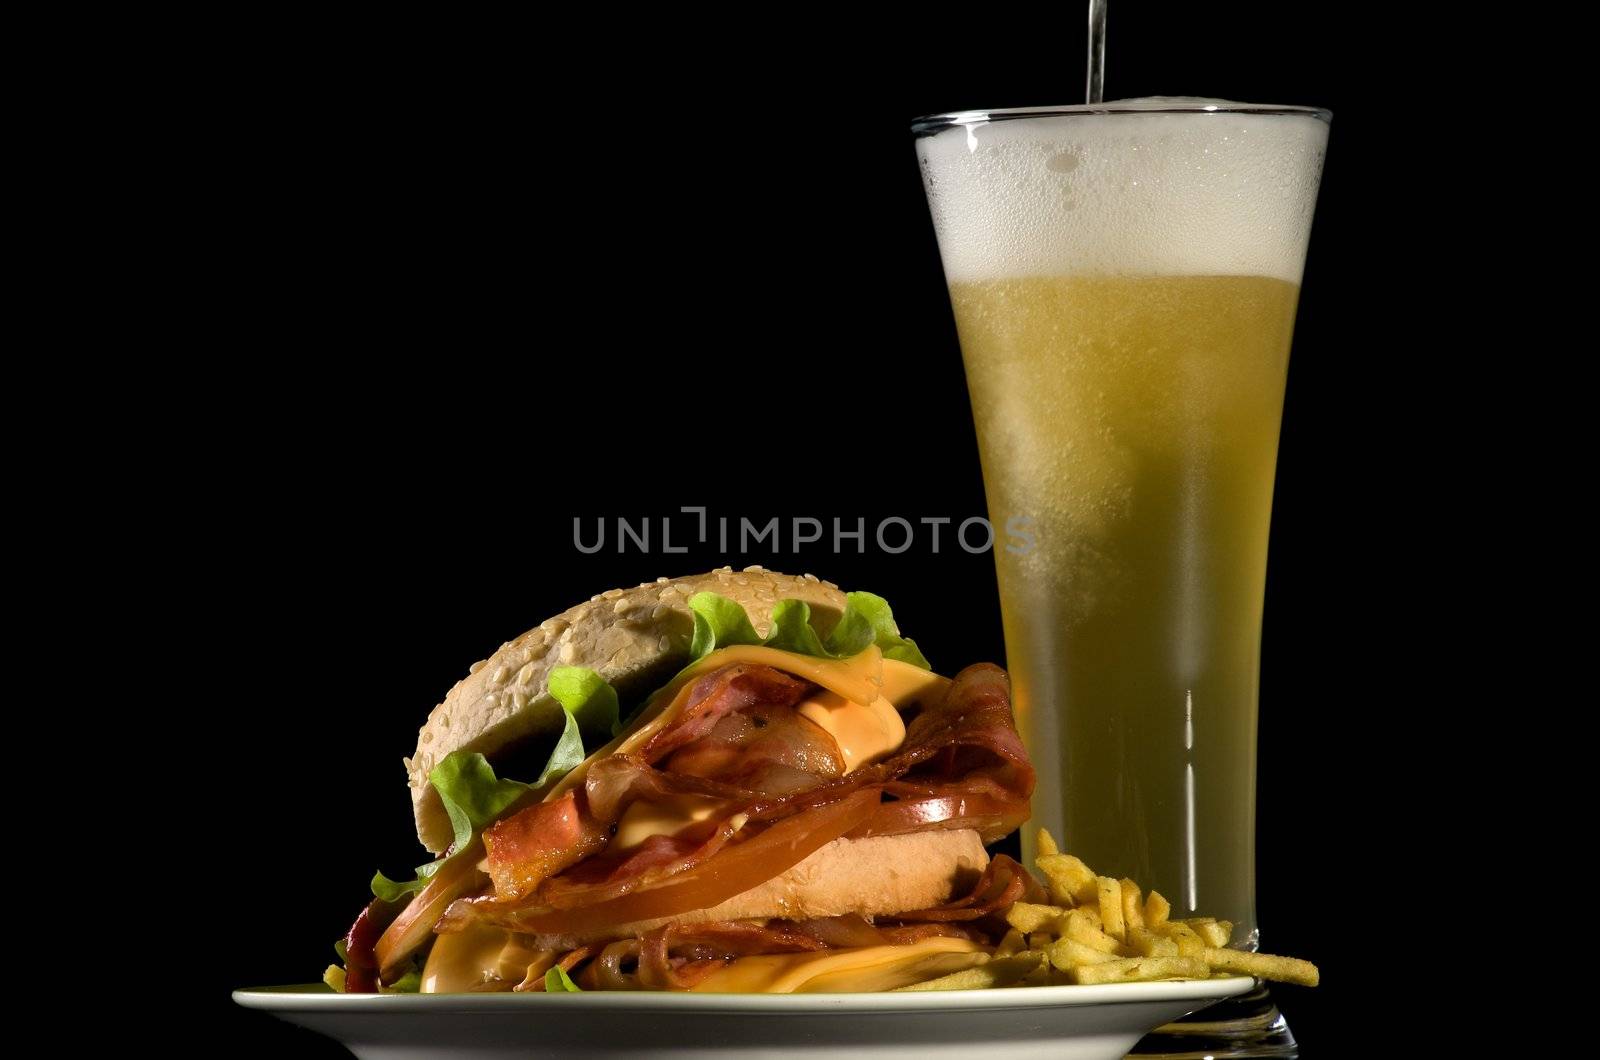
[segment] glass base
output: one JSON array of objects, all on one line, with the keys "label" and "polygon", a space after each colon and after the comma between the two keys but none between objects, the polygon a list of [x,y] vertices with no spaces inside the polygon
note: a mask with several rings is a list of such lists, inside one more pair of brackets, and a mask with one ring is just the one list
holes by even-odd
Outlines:
[{"label": "glass base", "polygon": [[1128,1056],[1148,1060],[1159,1057],[1166,1060],[1221,1060],[1228,1058],[1298,1058],[1300,1054],[1296,1040],[1265,986],[1261,985],[1250,993],[1226,1000],[1183,1019],[1159,1027],[1140,1040]]}]

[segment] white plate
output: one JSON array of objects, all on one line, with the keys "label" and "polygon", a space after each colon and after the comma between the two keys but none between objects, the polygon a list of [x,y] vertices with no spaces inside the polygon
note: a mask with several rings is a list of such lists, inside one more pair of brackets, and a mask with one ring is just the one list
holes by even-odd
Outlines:
[{"label": "white plate", "polygon": [[719,1057],[759,1060],[829,1057],[973,1060],[990,1055],[1012,1060],[1117,1060],[1150,1029],[1228,997],[1246,993],[1255,982],[1246,976],[1209,980],[961,991],[860,994],[723,994],[592,992],[578,994],[508,993],[433,995],[336,995],[320,985],[238,990],[232,996],[239,1003],[335,1038],[364,1060],[452,1056],[479,1058],[540,1057],[560,1058]]}]

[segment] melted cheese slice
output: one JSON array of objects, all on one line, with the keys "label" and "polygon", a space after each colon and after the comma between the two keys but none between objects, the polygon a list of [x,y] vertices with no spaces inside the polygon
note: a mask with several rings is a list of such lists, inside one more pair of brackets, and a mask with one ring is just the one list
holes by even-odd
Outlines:
[{"label": "melted cheese slice", "polygon": [[619,819],[613,841],[618,849],[626,849],[653,835],[673,835],[687,825],[709,818],[721,804],[721,799],[690,795],[675,795],[652,801],[638,800],[630,804]]},{"label": "melted cheese slice", "polygon": [[693,993],[787,993],[887,991],[985,963],[989,958],[984,948],[966,940],[938,937],[903,947],[890,945],[810,953],[763,955],[740,958],[714,972],[692,988]]},{"label": "melted cheese slice", "polygon": [[796,711],[832,735],[839,748],[846,773],[885,756],[897,749],[904,740],[906,730],[898,711],[889,699],[879,695],[869,705],[849,700],[835,692],[825,690],[796,706]]},{"label": "melted cheese slice", "polygon": [[553,951],[535,950],[527,945],[524,937],[490,925],[472,924],[460,932],[437,935],[424,967],[420,987],[421,993],[450,993],[499,989],[507,991],[531,975],[541,975],[560,955]]},{"label": "melted cheese slice", "polygon": [[883,659],[882,664],[881,696],[902,710],[914,705],[928,706],[938,702],[953,683],[951,679],[930,671],[894,659]]},{"label": "melted cheese slice", "polygon": [[795,710],[831,734],[839,746],[846,772],[886,757],[901,746],[907,731],[899,711],[910,706],[936,701],[952,683],[948,678],[896,660],[883,659],[879,695],[869,702],[852,700],[836,691],[826,689],[797,706]]}]

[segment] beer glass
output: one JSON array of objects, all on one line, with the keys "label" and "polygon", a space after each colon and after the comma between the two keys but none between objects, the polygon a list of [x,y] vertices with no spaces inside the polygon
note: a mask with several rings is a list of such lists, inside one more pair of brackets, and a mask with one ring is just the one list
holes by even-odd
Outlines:
[{"label": "beer glass", "polygon": [[[1166,98],[1053,108],[956,113],[918,120],[913,130],[965,362],[991,519],[1013,544],[995,549],[1006,645],[1019,724],[1039,775],[1033,817],[1100,874],[1133,879],[1169,898],[1174,916],[1207,915],[1235,922],[1234,945],[1255,948],[1254,843],[1258,663],[1270,509],[1287,359],[1330,116],[1320,110]],[[1031,825],[1023,839],[1025,857],[1034,856]]]}]

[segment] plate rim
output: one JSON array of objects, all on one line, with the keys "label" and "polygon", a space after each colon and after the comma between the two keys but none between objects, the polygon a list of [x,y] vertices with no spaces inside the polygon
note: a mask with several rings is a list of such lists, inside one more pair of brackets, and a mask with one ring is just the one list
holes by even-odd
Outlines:
[{"label": "plate rim", "polygon": [[1084,985],[1061,985],[945,991],[762,994],[608,991],[557,994],[500,992],[437,994],[348,994],[317,991],[322,984],[305,983],[242,988],[232,991],[232,1000],[244,1008],[267,1011],[420,1012],[469,1011],[521,1012],[535,1005],[564,1009],[621,1008],[649,1011],[680,1011],[791,1014],[854,1012],[901,1012],[958,1009],[968,1010],[1128,1004],[1188,1000],[1214,1001],[1245,993],[1257,985],[1253,976],[1231,976],[1206,979]]}]

